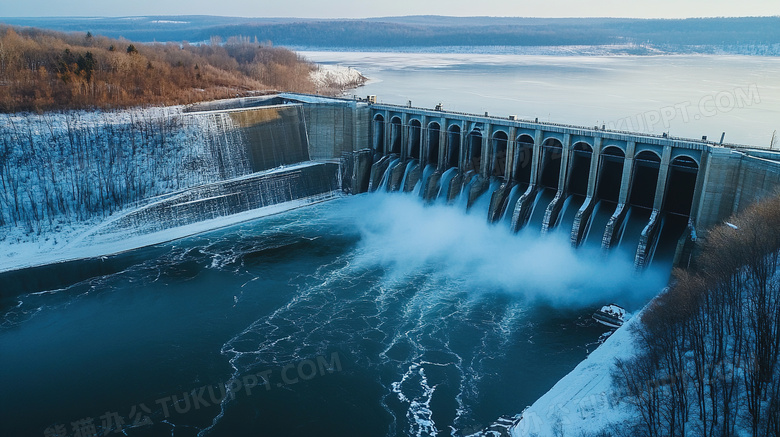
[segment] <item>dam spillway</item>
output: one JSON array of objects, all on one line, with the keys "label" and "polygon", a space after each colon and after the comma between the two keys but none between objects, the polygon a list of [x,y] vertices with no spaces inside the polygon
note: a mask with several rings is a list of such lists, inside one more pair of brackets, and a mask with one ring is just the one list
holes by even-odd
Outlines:
[{"label": "dam spillway", "polygon": [[[752,202],[775,192],[780,183],[780,153],[766,149],[652,135],[520,120],[513,117],[483,116],[369,102],[365,103],[371,118],[370,147],[358,152],[358,160],[372,161],[372,171],[355,174],[355,192],[376,190],[391,162],[395,162],[394,169],[429,169],[418,189],[425,202],[430,202],[443,194],[448,202],[465,195],[467,208],[480,196],[490,196],[490,206],[486,214],[489,222],[505,218],[515,232],[530,226],[544,234],[553,230],[570,234],[571,245],[598,245],[605,251],[618,246],[632,250],[637,268],[645,267],[655,255],[673,258],[679,263],[689,254],[697,232],[721,221]],[[411,191],[412,183],[401,187],[391,183],[386,189]],[[661,234],[676,240],[673,244],[658,245]],[[422,175],[412,172],[400,175],[407,181],[416,180]]]}]

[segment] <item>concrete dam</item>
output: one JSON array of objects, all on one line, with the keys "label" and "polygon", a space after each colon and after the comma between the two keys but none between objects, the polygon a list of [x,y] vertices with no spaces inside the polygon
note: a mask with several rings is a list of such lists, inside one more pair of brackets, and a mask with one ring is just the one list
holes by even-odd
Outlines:
[{"label": "concrete dam", "polygon": [[597,244],[605,251],[620,245],[635,253],[635,266],[644,268],[656,255],[673,259],[676,265],[685,263],[699,231],[720,222],[760,198],[777,193],[780,186],[780,152],[752,147],[644,134],[556,124],[505,117],[477,115],[375,103],[368,100],[347,100],[286,96],[303,103],[312,158],[343,158],[343,188],[352,193],[381,190],[410,192],[416,189],[422,200],[453,202],[457,196],[471,209],[479,197],[489,201],[485,219],[491,222],[505,221],[515,232],[524,228],[545,233],[555,230],[569,234],[572,245]]},{"label": "concrete dam", "polygon": [[[483,207],[486,221],[504,223],[514,231],[565,232],[573,245],[599,246],[606,252],[618,246],[634,254],[635,267],[644,268],[657,256],[684,266],[699,232],[721,221],[760,198],[776,193],[780,184],[780,152],[751,147],[610,130],[483,115],[374,103],[368,99],[343,99],[294,94],[279,95],[197,104],[186,110],[190,117],[206,118],[213,128],[203,134],[224,167],[239,166],[222,182],[162,200],[115,222],[107,230],[130,229],[145,223],[158,223],[154,229],[188,224],[179,211],[205,211],[208,219],[302,198],[325,201],[339,191],[352,194],[378,191],[416,192],[423,202],[462,203],[467,209]],[[308,165],[285,169],[303,161]],[[152,220],[148,218],[167,217],[171,220]]]}]

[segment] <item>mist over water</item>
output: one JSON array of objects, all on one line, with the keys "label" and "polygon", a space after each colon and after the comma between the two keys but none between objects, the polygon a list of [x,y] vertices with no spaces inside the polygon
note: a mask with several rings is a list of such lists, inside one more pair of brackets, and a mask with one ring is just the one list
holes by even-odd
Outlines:
[{"label": "mist over water", "polygon": [[430,280],[445,279],[453,280],[470,293],[503,292],[561,307],[580,307],[614,301],[635,309],[645,303],[665,285],[669,274],[669,266],[660,266],[641,273],[634,272],[632,252],[604,253],[600,250],[588,247],[572,248],[568,233],[558,229],[542,237],[539,229],[526,228],[516,235],[502,224],[489,224],[486,219],[486,211],[474,208],[467,213],[453,206],[437,204],[425,205],[415,195],[375,193],[355,198],[350,207],[361,218],[357,225],[361,238],[354,262],[357,267],[382,267],[385,271],[385,280],[391,282],[404,280],[424,272]]}]

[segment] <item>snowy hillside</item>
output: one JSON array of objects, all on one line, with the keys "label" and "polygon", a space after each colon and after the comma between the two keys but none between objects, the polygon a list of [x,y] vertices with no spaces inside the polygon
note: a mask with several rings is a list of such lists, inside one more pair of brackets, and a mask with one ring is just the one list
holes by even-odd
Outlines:
[{"label": "snowy hillside", "polygon": [[[53,261],[105,254],[132,248],[135,244],[124,244],[125,238],[112,238],[116,247],[98,249],[73,246],[74,241],[84,241],[84,236],[118,219],[152,204],[166,201],[167,224],[182,226],[262,207],[270,213],[285,210],[269,203],[276,191],[296,194],[296,190],[278,184],[296,176],[292,175],[277,183],[256,172],[263,170],[290,170],[287,161],[305,161],[309,157],[302,138],[287,131],[298,132],[294,121],[284,121],[298,112],[296,108],[257,108],[241,113],[213,112],[187,113],[182,106],[108,111],[75,111],[60,113],[0,115],[0,271]],[[195,196],[188,194],[196,188],[198,193],[216,192],[234,199],[217,213],[211,210],[208,217],[194,217],[192,212],[207,195]],[[331,182],[325,177],[298,197],[278,201],[296,200],[298,206],[330,196]],[[264,199],[251,201],[229,191],[231,186],[255,181],[263,187],[253,187]],[[173,234],[169,233],[137,241],[141,245],[170,239]],[[170,226],[148,228],[135,223],[135,234],[156,232]],[[190,213],[183,217],[183,207],[173,200],[186,197],[185,205]],[[300,155],[288,156],[293,146],[302,149]],[[260,161],[272,159],[273,164],[258,168]],[[256,137],[253,143],[246,138],[248,128]],[[283,157],[272,156],[277,149],[284,151]],[[258,152],[269,159],[258,161]],[[100,242],[91,240],[87,247]],[[220,219],[216,225],[227,223]]]},{"label": "snowy hillside", "polygon": [[185,188],[245,174],[250,171],[246,155],[231,128],[231,118],[216,114],[197,116],[183,115],[181,106],[117,111],[82,111],[62,113],[0,115],[0,228],[21,228],[31,235],[54,231],[64,224],[107,216],[116,211],[149,198]]}]

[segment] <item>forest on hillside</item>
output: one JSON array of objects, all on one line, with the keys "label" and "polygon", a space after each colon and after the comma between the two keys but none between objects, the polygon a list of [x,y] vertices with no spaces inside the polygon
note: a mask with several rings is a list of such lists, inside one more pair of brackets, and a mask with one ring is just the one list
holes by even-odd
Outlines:
[{"label": "forest on hillside", "polygon": [[314,86],[309,74],[316,67],[289,50],[262,44],[248,38],[212,38],[209,43],[193,45],[186,43],[137,43],[85,33],[63,33],[32,28],[14,28],[0,25],[0,111],[7,112],[86,108],[115,108],[151,104],[184,104],[199,101],[248,95],[271,90],[314,92]]},{"label": "forest on hillside", "polygon": [[728,436],[780,437],[780,195],[758,203],[721,225],[709,230],[700,248],[692,269],[675,271],[670,289],[654,300],[642,314],[640,328],[635,331],[638,355],[631,359],[617,361],[612,382],[634,408],[634,423],[620,423],[620,434],[637,437]]}]

